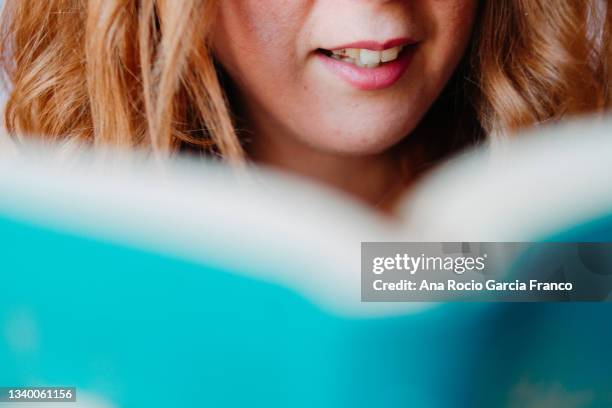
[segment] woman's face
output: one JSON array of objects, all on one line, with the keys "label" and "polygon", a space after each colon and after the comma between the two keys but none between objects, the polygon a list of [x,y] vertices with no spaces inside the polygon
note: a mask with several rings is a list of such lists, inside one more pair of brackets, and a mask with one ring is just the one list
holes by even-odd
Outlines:
[{"label": "woman's face", "polygon": [[270,137],[289,137],[322,151],[353,155],[375,154],[386,150],[412,131],[438,96],[458,64],[467,46],[476,12],[477,0],[224,0],[219,2],[219,13],[213,35],[214,50],[216,57],[238,86],[248,119],[255,128]]}]

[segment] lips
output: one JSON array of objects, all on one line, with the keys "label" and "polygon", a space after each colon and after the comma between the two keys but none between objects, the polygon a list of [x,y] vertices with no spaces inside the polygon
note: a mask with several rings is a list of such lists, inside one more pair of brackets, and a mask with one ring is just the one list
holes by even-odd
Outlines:
[{"label": "lips", "polygon": [[391,87],[400,80],[411,63],[417,44],[406,39],[398,39],[381,43],[366,41],[344,45],[330,49],[317,49],[317,56],[324,66],[337,76],[355,88],[366,91],[381,90]]}]

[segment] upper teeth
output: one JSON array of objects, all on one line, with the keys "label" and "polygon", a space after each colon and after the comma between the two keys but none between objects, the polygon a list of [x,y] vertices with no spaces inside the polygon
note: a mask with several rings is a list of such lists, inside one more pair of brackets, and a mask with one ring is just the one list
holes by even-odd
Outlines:
[{"label": "upper teeth", "polygon": [[381,51],[377,51],[365,49],[357,49],[353,48],[337,50],[332,51],[332,57],[347,62],[354,64],[361,67],[374,68],[378,67],[382,63],[390,62],[397,59],[399,54],[402,50],[404,46],[399,46]]}]

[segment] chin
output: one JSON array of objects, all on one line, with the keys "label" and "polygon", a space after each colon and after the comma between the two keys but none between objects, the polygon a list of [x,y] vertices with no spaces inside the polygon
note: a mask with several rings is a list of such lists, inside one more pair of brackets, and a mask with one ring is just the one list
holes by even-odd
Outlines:
[{"label": "chin", "polygon": [[305,142],[312,147],[320,151],[327,153],[348,156],[367,156],[381,154],[388,150],[405,138],[409,131],[399,131],[392,133],[381,133],[380,129],[365,132],[361,129],[355,133],[347,132],[322,132],[317,134],[323,134],[332,135],[332,137],[322,139],[309,137]]},{"label": "chin", "polygon": [[395,115],[388,115],[386,120],[375,119],[381,115],[374,115],[366,121],[352,121],[352,126],[331,126],[326,129],[321,128],[316,131],[310,133],[306,143],[322,151],[344,155],[357,156],[377,155],[387,151],[407,137],[414,129],[418,122],[411,114],[408,118]]}]

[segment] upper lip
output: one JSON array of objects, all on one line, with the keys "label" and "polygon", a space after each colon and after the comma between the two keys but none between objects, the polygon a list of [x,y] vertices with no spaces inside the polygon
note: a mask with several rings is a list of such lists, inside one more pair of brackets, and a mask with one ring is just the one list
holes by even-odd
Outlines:
[{"label": "upper lip", "polygon": [[344,49],[366,49],[374,51],[384,51],[384,50],[400,46],[403,46],[415,43],[416,42],[409,38],[395,38],[382,42],[371,40],[365,40],[337,46],[330,48],[324,48],[330,51],[334,51]]}]

